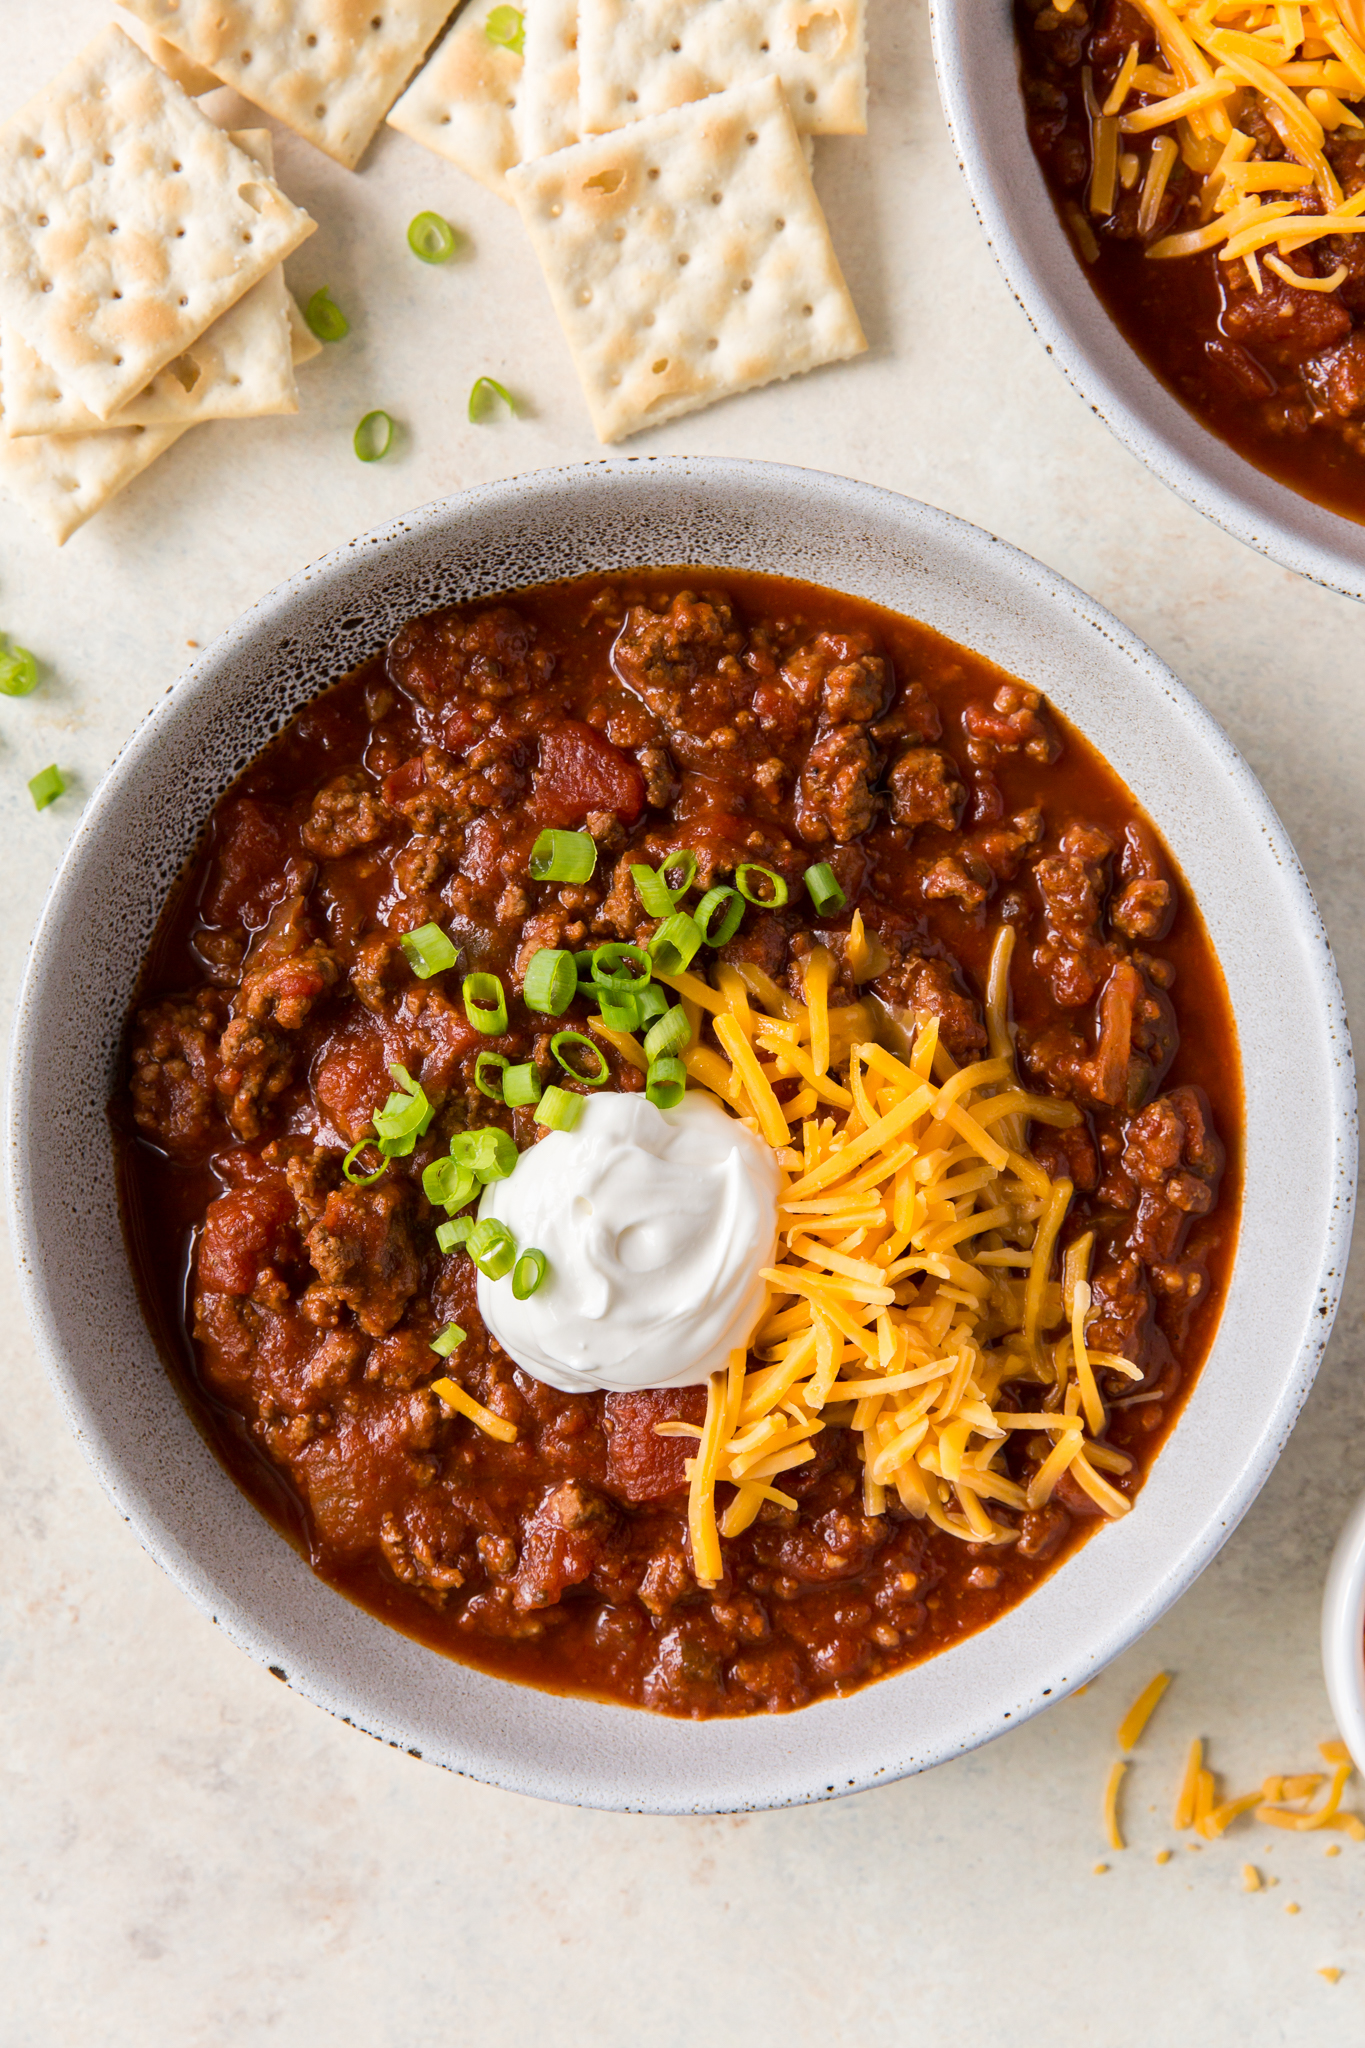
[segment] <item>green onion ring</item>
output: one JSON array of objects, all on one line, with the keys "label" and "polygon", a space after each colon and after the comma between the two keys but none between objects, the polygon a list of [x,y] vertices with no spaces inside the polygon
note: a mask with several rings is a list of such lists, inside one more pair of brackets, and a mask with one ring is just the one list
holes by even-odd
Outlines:
[{"label": "green onion ring", "polygon": [[642,905],[648,915],[661,918],[668,916],[674,908],[674,898],[662,876],[654,869],[644,864],[632,864],[630,871]]},{"label": "green onion ring", "polygon": [[669,992],[660,984],[652,983],[646,988],[641,989],[633,996],[640,1025],[645,1025],[664,1014],[670,1004]]},{"label": "green onion ring", "polygon": [[27,649],[16,646],[7,651],[0,651],[0,693],[14,698],[29,695],[36,687],[39,679],[36,659]]},{"label": "green onion ring", "polygon": [[568,1132],[573,1129],[579,1120],[585,1098],[554,1084],[546,1088],[536,1111],[536,1121],[552,1130]]},{"label": "green onion ring", "polygon": [[50,764],[28,781],[28,788],[36,809],[40,811],[46,808],[64,793],[67,787],[65,778],[55,764]]},{"label": "green onion ring", "polygon": [[676,1108],[683,1099],[686,1088],[686,1070],[681,1060],[674,1057],[666,1057],[656,1061],[649,1070],[645,1092],[648,1100],[661,1110]]},{"label": "green onion ring", "polygon": [[652,971],[650,961],[645,951],[638,946],[612,941],[595,949],[592,960],[591,977],[595,989],[616,995],[636,993],[649,983]]},{"label": "green onion ring", "polygon": [[371,1134],[366,1134],[352,1146],[343,1159],[342,1168],[344,1178],[353,1186],[368,1186],[388,1171],[388,1158],[382,1157],[380,1166],[371,1173],[357,1173],[352,1170],[353,1164],[366,1147],[375,1142]]},{"label": "green onion ring", "polygon": [[465,1242],[470,1231],[474,1226],[476,1219],[470,1216],[463,1216],[444,1222],[437,1227],[435,1235],[439,1250],[445,1255],[449,1255]]},{"label": "green onion ring", "polygon": [[315,337],[325,343],[335,343],[345,338],[350,332],[349,321],[332,299],[329,287],[322,287],[311,296],[303,309],[305,322]]},{"label": "green onion ring", "polygon": [[678,974],[684,972],[702,944],[702,934],[694,919],[685,913],[675,912],[661,924],[650,941],[647,948],[653,968],[662,974]]},{"label": "green onion ring", "polygon": [[432,265],[444,263],[454,254],[457,244],[455,232],[444,217],[432,211],[424,211],[417,214],[410,223],[407,232],[407,241],[412,253],[424,262]]},{"label": "green onion ring", "polygon": [[[488,1098],[497,1102],[503,1102],[503,1086],[501,1076],[510,1064],[505,1056],[489,1051],[482,1051],[477,1056],[474,1069],[475,1086]],[[486,1079],[486,1072],[496,1072],[499,1077],[495,1084]]]},{"label": "green onion ring", "polygon": [[846,895],[830,865],[822,862],[814,864],[805,871],[803,879],[816,912],[821,915],[835,914],[845,906],[847,900]]},{"label": "green onion ring", "polygon": [[392,447],[396,425],[391,416],[383,409],[375,409],[363,416],[356,428],[353,438],[354,452],[360,461],[368,463],[382,459]]},{"label": "green onion ring", "polygon": [[457,1133],[451,1140],[450,1155],[458,1163],[469,1168],[480,1182],[484,1183],[508,1177],[516,1166],[518,1155],[514,1141],[507,1132],[498,1127],[488,1126],[476,1130]]},{"label": "green onion ring", "polygon": [[522,55],[524,51],[524,13],[512,5],[501,5],[493,8],[485,21],[485,36],[489,41],[518,55]]},{"label": "green onion ring", "polygon": [[471,423],[477,423],[484,417],[493,399],[501,399],[513,416],[517,413],[516,401],[510,392],[499,382],[490,376],[484,375],[476,379],[471,389],[468,402],[468,418]]},{"label": "green onion ring", "polygon": [[547,829],[539,834],[532,848],[527,868],[533,880],[580,884],[587,882],[594,874],[597,858],[597,846],[589,834]]},{"label": "green onion ring", "polygon": [[399,1085],[388,1097],[382,1109],[375,1112],[373,1119],[374,1128],[381,1140],[400,1140],[421,1135],[429,1126],[435,1112],[422,1088],[401,1065],[390,1065],[390,1074]]},{"label": "green onion ring", "polygon": [[541,947],[532,957],[527,967],[523,984],[523,1001],[529,1009],[557,1016],[561,1014],[573,999],[578,990],[578,970],[573,955],[566,950]]},{"label": "green onion ring", "polygon": [[528,1062],[507,1069],[504,1078],[503,1098],[508,1107],[529,1107],[539,1101],[542,1093],[542,1085],[535,1064]]},{"label": "green onion ring", "polygon": [[447,1323],[430,1345],[431,1350],[443,1358],[448,1358],[465,1340],[465,1332],[457,1323]]},{"label": "green onion ring", "polygon": [[[583,1033],[573,1030],[565,1030],[553,1035],[550,1048],[552,1055],[564,1071],[574,1079],[590,1087],[596,1088],[605,1085],[610,1077],[610,1067],[602,1049]],[[573,1064],[562,1048],[571,1045],[585,1046],[599,1065],[596,1074],[586,1074]]]},{"label": "green onion ring", "polygon": [[674,1005],[652,1025],[644,1040],[644,1051],[651,1066],[660,1059],[681,1053],[692,1040],[692,1027],[681,1005]]},{"label": "green onion ring", "polygon": [[452,1213],[465,1205],[472,1197],[478,1184],[473,1169],[445,1155],[430,1163],[423,1171],[421,1179],[423,1191],[428,1201]]},{"label": "green onion ring", "polygon": [[[695,908],[692,915],[707,945],[716,948],[726,944],[735,934],[743,918],[745,909],[744,901],[737,890],[727,885],[719,885],[709,891]],[[723,911],[718,923],[715,922],[717,911]]]},{"label": "green onion ring", "polygon": [[455,966],[459,959],[458,950],[438,924],[430,922],[399,936],[399,944],[410,966],[419,979],[426,980]]},{"label": "green onion ring", "polygon": [[498,1219],[489,1217],[477,1222],[466,1238],[466,1246],[477,1268],[486,1278],[496,1281],[512,1270],[517,1258],[516,1241],[510,1229]]},{"label": "green onion ring", "polygon": [[602,1022],[607,1029],[618,1032],[633,1033],[638,1029],[641,1022],[639,1000],[634,994],[613,995],[610,991],[602,991],[600,995],[600,1012]]},{"label": "green onion ring", "polygon": [[[788,901],[789,891],[785,880],[773,870],[761,864],[743,863],[736,868],[734,879],[736,887],[745,900],[761,907],[772,908],[780,907]],[[770,886],[772,893],[766,896],[755,894],[747,880],[748,876],[762,876]]]},{"label": "green onion ring", "polygon": [[462,998],[468,1022],[484,1036],[500,1035],[508,1029],[508,1016],[505,992],[497,976],[490,973],[475,973],[466,976],[462,983]]},{"label": "green onion ring", "polygon": [[548,1263],[545,1253],[537,1248],[529,1248],[517,1259],[513,1272],[512,1289],[515,1300],[525,1300],[540,1287],[544,1279]]}]

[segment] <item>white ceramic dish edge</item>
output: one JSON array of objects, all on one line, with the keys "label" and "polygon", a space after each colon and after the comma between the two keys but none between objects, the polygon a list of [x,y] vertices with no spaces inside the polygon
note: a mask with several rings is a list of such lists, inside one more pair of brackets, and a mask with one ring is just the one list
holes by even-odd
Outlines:
[{"label": "white ceramic dish edge", "polygon": [[1324,1591],[1321,1630],[1322,1661],[1328,1694],[1336,1723],[1358,1769],[1365,1775],[1365,1496],[1361,1496],[1343,1529],[1333,1554]]},{"label": "white ceramic dish edge", "polygon": [[1122,443],[1175,493],[1236,538],[1299,574],[1358,599],[1365,596],[1365,527],[1319,507],[1247,462],[1185,409],[1126,342],[1083,274],[1082,266],[1056,214],[1026,133],[1010,0],[930,0],[931,32],[940,93],[954,146],[977,216],[1002,273],[1045,349],[1068,380]]},{"label": "white ceramic dish edge", "polygon": [[[266,596],[206,651],[135,735],[93,797],[46,903],[21,997],[12,1055],[9,1112],[11,1206],[22,1287],[58,1398],[96,1473],[148,1551],[244,1649],[331,1711],[382,1739],[493,1783],[566,1802],[658,1812],[720,1811],[798,1803],[904,1776],[992,1738],[1093,1675],[1162,1613],[1223,1543],[1271,1469],[1311,1384],[1338,1299],[1355,1187],[1354,1080],[1339,989],[1325,936],[1291,846],[1259,786],[1225,737],[1154,656],[1096,604],[1019,552],[947,515],[866,486],[773,464],[617,459],[482,487],[362,537]],[[379,641],[375,618],[590,568],[707,560],[785,571],[893,605],[1037,681],[1093,737],[1163,824],[1216,934],[1242,1026],[1248,1085],[1247,1223],[1231,1300],[1210,1361],[1143,1495],[1143,1512],[1102,1533],[997,1626],[900,1676],[792,1716],[690,1724],[513,1687],[437,1658],[336,1597],[309,1573],[226,1478],[167,1389],[128,1280],[102,1124],[118,1028],[155,905],[179,868],[210,801],[297,704]],[[1287,1018],[1304,1036],[1309,1108],[1288,1132],[1256,1078]],[[1270,1285],[1284,1243],[1255,1220],[1289,1177],[1285,1209],[1304,1218],[1289,1287]],[[322,634],[328,666],[309,670],[309,634]],[[1266,917],[1280,950],[1265,957]]]}]

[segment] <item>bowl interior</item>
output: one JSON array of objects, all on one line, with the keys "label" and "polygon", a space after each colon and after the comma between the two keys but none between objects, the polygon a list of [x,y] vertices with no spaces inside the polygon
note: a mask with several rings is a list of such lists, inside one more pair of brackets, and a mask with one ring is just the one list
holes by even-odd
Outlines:
[{"label": "bowl interior", "polygon": [[[93,799],[55,884],[35,941],[16,1023],[9,1134],[15,1241],[34,1325],[64,1408],[99,1476],[148,1549],[241,1645],[316,1700],[379,1737],[491,1782],[565,1801],[655,1811],[729,1810],[810,1800],[918,1770],[990,1738],[1090,1676],[1154,1620],[1218,1549],[1268,1473],[1308,1390],[1336,1307],[1354,1182],[1351,1066],[1340,995],[1325,937],[1292,849],[1259,787],[1224,736],[1154,657],[1109,615],[1028,557],[941,512],[860,484],[768,464],[675,460],[601,462],[490,485],[415,513],[346,547],[259,602],[207,652],[139,730]],[[1203,909],[1229,985],[1247,1080],[1244,1220],[1230,1297],[1210,1360],[1134,1514],[1087,1545],[1012,1614],[950,1652],[857,1694],[779,1718],[689,1724],[513,1686],[441,1659],[351,1606],[316,1580],[219,1469],[172,1391],[141,1318],[122,1243],[105,1118],[123,1015],[162,900],[217,796],[287,716],[419,610],[586,571],[681,563],[752,568],[822,583],[916,616],[1039,686],[1098,744],[1161,826]],[[1296,1048],[1292,1101],[1283,1082],[1285,1046]]]},{"label": "bowl interior", "polygon": [[979,217],[1002,272],[1050,356],[1119,439],[1177,494],[1238,538],[1285,566],[1357,598],[1365,596],[1365,527],[1316,505],[1247,462],[1184,408],[1130,347],[1091,288],[1070,239],[1058,219],[1026,132],[1011,0],[930,0],[934,46],[941,95],[960,163]]}]

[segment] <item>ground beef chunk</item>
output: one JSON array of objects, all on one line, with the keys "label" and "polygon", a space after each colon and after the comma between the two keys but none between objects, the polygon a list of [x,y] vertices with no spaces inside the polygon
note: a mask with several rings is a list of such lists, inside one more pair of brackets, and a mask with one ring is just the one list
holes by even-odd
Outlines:
[{"label": "ground beef chunk", "polygon": [[256,1288],[263,1268],[276,1268],[299,1258],[294,1197],[283,1179],[233,1189],[208,1205],[197,1254],[198,1284],[207,1290],[247,1296]]},{"label": "ground beef chunk", "polygon": [[870,829],[878,805],[873,793],[879,762],[876,747],[865,728],[859,725],[840,725],[825,729],[813,742],[801,772],[796,826],[809,845],[824,845],[831,838],[843,845]]},{"label": "ground beef chunk", "polygon": [[370,1187],[344,1186],[330,1193],[321,1217],[307,1233],[306,1250],[319,1280],[309,1289],[305,1304],[313,1318],[326,1327],[344,1306],[352,1311],[363,1332],[381,1337],[393,1328],[420,1285],[421,1271],[411,1236],[411,1195],[406,1183],[391,1182]]},{"label": "ground beef chunk", "polygon": [[279,906],[248,957],[239,990],[232,1006],[234,1017],[273,1025],[286,1032],[297,1030],[318,1000],[332,990],[338,978],[339,965],[334,952],[313,934],[305,898],[297,895]]},{"label": "ground beef chunk", "polygon": [[961,986],[950,962],[921,955],[911,942],[891,928],[884,928],[880,935],[892,958],[891,964],[871,981],[870,989],[900,1023],[927,1014],[938,1018],[943,1042],[956,1059],[963,1060],[979,1053],[988,1043],[978,1006]]},{"label": "ground beef chunk", "polygon": [[131,1098],[135,1122],[144,1135],[173,1155],[194,1152],[210,1143],[217,1125],[216,1093],[219,1067],[218,1048],[226,1008],[222,998],[210,988],[191,996],[165,998],[139,1012],[131,1038]]},{"label": "ground beef chunk", "polygon": [[1112,839],[1096,826],[1072,825],[1062,834],[1058,853],[1039,861],[1034,871],[1046,918],[1045,935],[1035,954],[1035,965],[1047,976],[1055,1002],[1062,1008],[1078,1008],[1092,1001],[1113,960],[1099,929],[1107,885],[1106,864],[1114,849]]},{"label": "ground beef chunk", "polygon": [[888,665],[867,636],[825,633],[789,655],[781,670],[782,680],[805,710],[818,710],[821,722],[830,726],[875,721],[886,703],[890,684]]},{"label": "ground beef chunk", "polygon": [[1232,278],[1222,323],[1226,334],[1277,366],[1297,365],[1343,341],[1352,331],[1351,315],[1335,295],[1299,290],[1270,273],[1263,271],[1261,292],[1254,291],[1249,280]]},{"label": "ground beef chunk", "polygon": [[372,789],[362,771],[352,770],[330,781],[317,794],[301,835],[308,850],[320,859],[336,860],[377,840],[388,828],[392,813]]},{"label": "ground beef chunk", "polygon": [[1345,419],[1359,412],[1365,404],[1365,333],[1354,331],[1335,346],[1304,361],[1301,370],[1303,386],[1313,404],[1315,414]]},{"label": "ground beef chunk", "polygon": [[913,747],[902,750],[890,768],[891,814],[898,823],[912,828],[928,824],[950,832],[957,830],[967,794],[951,755],[928,747]]},{"label": "ground beef chunk", "polygon": [[666,808],[678,794],[679,778],[666,746],[645,746],[638,751],[637,761],[645,781],[646,801],[651,808]]},{"label": "ground beef chunk", "polygon": [[1211,1210],[1223,1161],[1221,1146],[1208,1129],[1207,1105],[1197,1089],[1183,1086],[1149,1104],[1128,1125],[1123,1152],[1123,1169],[1139,1189],[1137,1217],[1130,1239],[1135,1251],[1149,1264],[1165,1264],[1173,1260],[1189,1222]]},{"label": "ground beef chunk", "polygon": [[405,626],[390,645],[387,662],[390,680],[429,711],[441,711],[459,691],[486,702],[498,703],[543,686],[553,673],[554,657],[537,647],[535,629],[512,608],[501,605],[468,617],[457,611],[428,615]]},{"label": "ground beef chunk", "polygon": [[1028,758],[1050,765],[1059,755],[1062,746],[1038,692],[1013,683],[1002,685],[989,707],[982,703],[968,705],[963,714],[969,760],[976,766],[989,767],[1003,756],[1023,751]]},{"label": "ground beef chunk", "polygon": [[660,613],[645,605],[631,606],[612,650],[613,668],[623,683],[636,692],[666,730],[672,750],[686,766],[703,767],[713,754],[716,735],[725,734],[734,745],[733,718],[739,705],[748,706],[752,694],[739,659],[746,641],[729,600],[720,594],[683,591]]},{"label": "ground beef chunk", "polygon": [[215,1084],[224,1115],[237,1137],[247,1142],[259,1138],[268,1126],[274,1104],[295,1078],[297,1047],[289,1037],[266,1024],[260,1024],[247,1017],[237,1017],[228,1025],[220,1041],[219,1066]]},{"label": "ground beef chunk", "polygon": [[519,1611],[531,1611],[555,1605],[567,1589],[588,1580],[619,1527],[619,1513],[607,1498],[579,1482],[567,1482],[547,1494],[523,1526],[519,1562],[512,1596]]}]

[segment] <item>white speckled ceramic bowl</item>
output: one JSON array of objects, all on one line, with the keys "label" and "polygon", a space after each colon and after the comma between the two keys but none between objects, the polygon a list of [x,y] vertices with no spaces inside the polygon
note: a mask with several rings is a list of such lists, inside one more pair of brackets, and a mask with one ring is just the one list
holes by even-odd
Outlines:
[{"label": "white speckled ceramic bowl", "polygon": [[[1323,930],[1290,844],[1259,786],[1225,737],[1166,669],[1110,615],[1040,565],[978,529],[900,496],[818,473],[748,462],[616,459],[492,484],[418,511],[352,543],[266,596],[205,652],[138,731],[90,802],[41,918],[20,1002],[11,1077],[9,1151],[15,1243],[34,1328],[64,1411],[105,1488],[150,1552],[235,1641],[313,1699],[378,1737],[483,1780],[568,1802],[659,1812],[734,1810],[813,1800],[918,1770],[990,1739],[1087,1679],[1152,1623],[1218,1550],[1269,1473],[1311,1383],[1337,1302],[1354,1185],[1353,1077],[1340,993]],[[300,703],[373,650],[412,612],[547,579],[644,564],[711,564],[807,578],[916,616],[1037,685],[1098,744],[1161,826],[1200,901],[1229,984],[1246,1072],[1245,1214],[1229,1300],[1210,1360],[1132,1516],[1101,1533],[997,1625],[921,1666],[858,1693],[781,1717],[687,1723],[518,1687],[442,1659],[347,1603],[313,1576],[216,1464],[172,1389],[142,1322],[120,1232],[106,1114],[124,1012],[164,895],[221,791]],[[1292,1116],[1278,1080],[1286,1043],[1298,1057]]]},{"label": "white speckled ceramic bowl", "polygon": [[1011,0],[929,0],[939,88],[958,157],[984,231],[1007,281],[1049,355],[1103,421],[1172,490],[1232,534],[1290,569],[1357,598],[1365,596],[1365,526],[1321,508],[1251,465],[1187,411],[1128,344],[1092,288],[1056,214],[1026,132]]},{"label": "white speckled ceramic bowl", "polygon": [[1324,1592],[1321,1632],[1323,1666],[1329,1698],[1338,1729],[1351,1752],[1357,1768],[1365,1775],[1365,1496],[1361,1497],[1344,1527],[1334,1552]]}]

